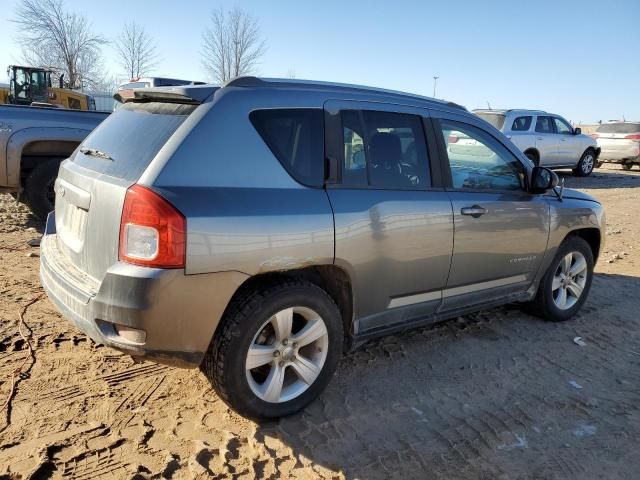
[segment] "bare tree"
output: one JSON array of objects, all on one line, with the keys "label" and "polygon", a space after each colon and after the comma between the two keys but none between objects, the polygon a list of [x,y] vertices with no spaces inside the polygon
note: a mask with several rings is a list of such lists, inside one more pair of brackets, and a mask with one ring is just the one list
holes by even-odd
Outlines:
[{"label": "bare tree", "polygon": [[258,21],[238,7],[226,12],[221,8],[212,12],[210,26],[204,31],[202,58],[203,65],[213,79],[219,83],[223,83],[239,76],[255,73],[257,67],[266,50],[265,42],[261,37]]},{"label": "bare tree", "polygon": [[22,45],[23,60],[33,66],[51,69],[59,76],[63,75],[66,86],[73,88],[90,87],[101,80],[104,74],[101,59],[101,47],[108,42],[101,36],[93,32],[90,22],[82,15],[65,11],[63,0],[21,0],[18,4],[13,22],[17,24],[19,29],[18,40]]},{"label": "bare tree", "polygon": [[146,74],[158,64],[157,57],[157,50],[153,40],[144,28],[134,22],[125,25],[122,31],[115,42],[115,48],[118,55],[120,64],[129,76],[129,78],[139,77]]}]

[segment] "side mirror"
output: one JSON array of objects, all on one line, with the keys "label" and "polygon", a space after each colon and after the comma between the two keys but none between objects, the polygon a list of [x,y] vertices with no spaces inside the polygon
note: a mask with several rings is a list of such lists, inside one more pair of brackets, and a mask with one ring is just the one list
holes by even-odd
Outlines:
[{"label": "side mirror", "polygon": [[540,194],[544,193],[558,185],[559,179],[556,173],[546,167],[535,166],[532,171],[530,185],[530,192],[536,194]]},{"label": "side mirror", "polygon": [[576,127],[578,128],[575,128],[573,133],[575,134],[573,135],[580,135],[582,132],[580,127]]}]

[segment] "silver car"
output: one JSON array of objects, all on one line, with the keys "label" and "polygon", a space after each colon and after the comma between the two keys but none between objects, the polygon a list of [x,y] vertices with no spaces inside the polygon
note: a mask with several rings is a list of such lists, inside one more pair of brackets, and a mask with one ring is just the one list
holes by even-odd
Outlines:
[{"label": "silver car", "polygon": [[640,165],[640,122],[610,122],[599,126],[591,136],[595,139],[602,152],[599,160],[602,163],[619,163],[624,170],[629,170],[635,165]]},{"label": "silver car", "polygon": [[569,122],[559,115],[553,114],[538,110],[513,109],[507,110],[479,110],[472,111],[477,115],[490,123],[504,133],[534,164],[551,168],[571,168],[575,176],[586,176],[590,175],[598,161],[600,149],[595,140],[589,136],[581,133],[581,129],[572,127]]},{"label": "silver car", "polygon": [[182,367],[200,367],[224,401],[245,416],[268,419],[294,413],[320,394],[334,373],[342,352],[372,338],[509,302],[521,302],[538,315],[553,321],[569,320],[581,307],[590,289],[594,263],[602,249],[604,217],[602,206],[586,194],[556,188],[557,176],[545,167],[536,167],[500,132],[456,104],[403,93],[349,85],[243,77],[219,87],[197,86],[136,90],[135,95],[91,133],[71,157],[62,163],[56,185],[56,210],[49,215],[41,249],[41,280],[50,298],[70,321],[96,341],[134,355]]}]

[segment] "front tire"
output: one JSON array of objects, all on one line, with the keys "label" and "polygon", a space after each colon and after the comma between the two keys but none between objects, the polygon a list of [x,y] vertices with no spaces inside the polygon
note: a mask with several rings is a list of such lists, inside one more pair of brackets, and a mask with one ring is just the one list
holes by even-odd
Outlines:
[{"label": "front tire", "polygon": [[568,320],[578,312],[588,295],[592,281],[594,264],[593,254],[589,245],[584,239],[576,236],[569,236],[560,246],[553,261],[548,268],[540,283],[535,299],[530,303],[529,308],[532,313],[547,320],[557,322]]},{"label": "front tire", "polygon": [[595,152],[591,149],[587,149],[576,166],[573,170],[574,175],[577,176],[584,177],[590,175],[593,171],[596,160]]},{"label": "front tire", "polygon": [[340,313],[337,306],[326,292],[312,283],[296,280],[283,281],[259,288],[244,295],[232,304],[223,319],[205,357],[201,368],[222,400],[241,415],[255,419],[277,418],[291,414],[303,408],[320,394],[329,382],[341,357],[344,337]]},{"label": "front tire", "polygon": [[630,171],[632,169],[633,165],[632,163],[625,163],[621,164],[623,170],[626,171]]}]

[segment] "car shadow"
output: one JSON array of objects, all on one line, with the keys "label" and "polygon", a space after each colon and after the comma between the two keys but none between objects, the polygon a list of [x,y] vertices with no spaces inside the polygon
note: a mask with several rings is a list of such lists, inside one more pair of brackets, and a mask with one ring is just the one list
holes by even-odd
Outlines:
[{"label": "car shadow", "polygon": [[629,171],[625,171],[617,166],[607,166],[606,168],[594,169],[593,173],[587,177],[577,177],[572,174],[571,170],[556,170],[556,173],[565,180],[565,187],[569,188],[584,189],[593,189],[632,188],[640,188],[640,172],[636,169]]},{"label": "car shadow", "polygon": [[[325,392],[304,410],[292,416],[258,425],[255,440],[268,447],[278,441],[288,445],[298,467],[312,466],[319,475],[325,469],[343,474],[348,478],[564,478],[566,463],[580,466],[580,472],[599,471],[603,465],[619,465],[614,459],[616,448],[624,448],[624,437],[635,438],[640,432],[640,423],[631,424],[616,408],[633,410],[640,400],[640,391],[623,385],[634,385],[640,361],[637,333],[640,325],[633,299],[640,295],[640,278],[621,275],[596,274],[589,299],[572,322],[550,323],[524,313],[516,305],[501,307],[376,340],[344,356],[337,373]],[[590,433],[597,424],[598,436],[576,445],[582,424]]]}]

